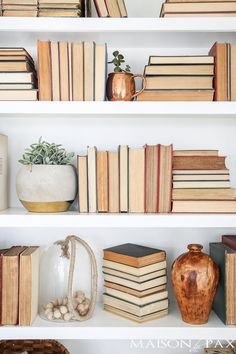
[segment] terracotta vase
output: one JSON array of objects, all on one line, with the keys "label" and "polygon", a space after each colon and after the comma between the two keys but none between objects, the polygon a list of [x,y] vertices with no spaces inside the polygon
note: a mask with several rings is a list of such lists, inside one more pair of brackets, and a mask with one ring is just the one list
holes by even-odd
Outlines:
[{"label": "terracotta vase", "polygon": [[[140,94],[145,88],[145,79],[143,75],[121,72],[117,72],[119,73],[110,73],[108,76],[107,83],[106,87],[107,97],[109,101],[130,101],[132,100]],[[142,78],[143,82],[143,86],[141,90],[137,92],[136,91],[135,86],[135,82],[134,77],[138,77]]]},{"label": "terracotta vase", "polygon": [[203,245],[193,244],[188,245],[189,252],[183,254],[176,259],[172,266],[172,282],[175,294],[182,317],[183,321],[192,324],[205,324],[208,320],[217,287],[219,275],[219,270],[212,258],[202,252]]}]

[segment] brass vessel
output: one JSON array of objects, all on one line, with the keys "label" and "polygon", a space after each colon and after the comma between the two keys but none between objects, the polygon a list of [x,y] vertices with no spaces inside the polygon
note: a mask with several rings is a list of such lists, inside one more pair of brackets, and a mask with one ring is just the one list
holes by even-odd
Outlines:
[{"label": "brass vessel", "polygon": [[[145,88],[146,84],[145,77],[142,75],[123,72],[119,72],[117,73],[110,73],[108,76],[107,83],[106,87],[107,97],[109,101],[130,101],[132,100],[140,94]],[[136,92],[135,83],[134,77],[135,78],[136,77],[142,78],[143,83],[142,88],[140,91]]]}]

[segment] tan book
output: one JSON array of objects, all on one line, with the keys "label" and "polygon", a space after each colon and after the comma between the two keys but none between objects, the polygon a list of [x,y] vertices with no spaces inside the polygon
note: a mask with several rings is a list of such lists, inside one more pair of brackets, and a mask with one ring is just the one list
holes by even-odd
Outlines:
[{"label": "tan book", "polygon": [[[222,0],[166,0],[167,3],[203,3],[218,2],[222,2]],[[227,2],[235,2],[235,0],[227,0]]]},{"label": "tan book", "polygon": [[142,93],[137,96],[137,101],[213,101],[214,91],[215,90],[144,90]]},{"label": "tan book", "polygon": [[16,89],[18,90],[0,90],[0,101],[37,101],[37,90],[22,90]]},{"label": "tan book", "polygon": [[213,87],[213,76],[148,76],[150,77],[146,77],[146,90],[173,89],[212,89]]},{"label": "tan book", "polygon": [[218,156],[219,152],[218,150],[174,150],[173,152],[173,156]]},{"label": "tan book", "polygon": [[119,213],[120,209],[119,202],[119,156],[118,152],[108,152],[108,163],[109,179],[108,177],[109,185],[109,212],[112,213]]},{"label": "tan book", "polygon": [[[227,43],[220,43],[216,42],[212,47],[209,52],[209,54],[215,57],[215,76],[214,81],[215,95],[214,100],[219,101],[227,101],[228,99],[229,94],[228,89],[228,52]],[[215,5],[214,2],[213,5]]]},{"label": "tan book", "polygon": [[165,299],[168,297],[168,292],[166,291],[167,290],[152,294],[142,297],[141,298],[115,289],[107,288],[105,292],[105,294],[112,296],[118,299],[126,301],[139,306],[145,306],[148,304]]},{"label": "tan book", "polygon": [[145,199],[144,201],[145,179],[145,152],[144,148],[139,148],[135,149],[129,149],[129,212],[138,213],[143,213],[144,211]]},{"label": "tan book", "polygon": [[98,17],[109,17],[108,11],[107,8],[105,1],[106,0],[94,0],[94,4],[97,12]]},{"label": "tan book", "polygon": [[201,13],[214,12],[235,12],[236,10],[236,2],[218,2],[214,3],[210,2],[209,3],[205,2],[200,2],[198,3],[164,3],[162,7],[162,14],[165,13],[195,13],[193,12]]},{"label": "tan book", "polygon": [[107,58],[107,49],[106,44],[95,44],[95,101],[104,101],[105,99],[106,93],[105,95],[106,87]]},{"label": "tan book", "polygon": [[25,250],[25,247],[17,246],[13,247],[2,256],[2,325],[14,325],[18,324],[18,319],[19,297],[19,257],[21,253]]},{"label": "tan book", "polygon": [[15,54],[8,55],[0,54],[0,61],[15,61],[13,62],[22,61],[27,61],[27,60],[32,62],[30,58],[26,55],[22,54],[23,55],[13,55]]},{"label": "tan book", "polygon": [[120,11],[121,17],[128,17],[127,8],[126,10],[125,1],[123,0],[117,0],[118,6]]},{"label": "tan book", "polygon": [[38,304],[39,282],[39,271],[40,251],[39,247],[30,246],[20,254],[20,267],[19,290],[19,325],[24,326],[28,326],[32,324],[36,317],[38,312]]},{"label": "tan book", "polygon": [[40,9],[38,12],[38,16],[41,17],[79,17],[81,13],[81,11],[76,9],[77,10],[55,9]]},{"label": "tan book", "polygon": [[[37,6],[38,2],[37,0],[20,0],[20,4],[23,5],[33,5]],[[15,4],[13,5],[19,4],[19,0],[1,0],[3,5],[6,4]]]},{"label": "tan book", "polygon": [[106,282],[105,280],[104,284],[105,288],[109,288],[118,290],[132,295],[137,297],[141,297],[145,296],[161,291],[167,290],[167,284],[165,284],[155,287],[141,291],[135,290],[134,289],[110,282]]},{"label": "tan book", "polygon": [[180,181],[183,182],[200,181],[204,182],[205,181],[213,182],[212,181],[216,182],[217,181],[230,181],[229,176],[229,174],[224,174],[226,175],[221,174],[217,175],[218,174],[213,175],[197,174],[189,174],[191,175],[183,174],[184,175],[176,174],[178,175],[173,175],[173,181],[176,182]]},{"label": "tan book", "polygon": [[71,49],[72,67],[72,97],[73,101],[83,101],[84,99],[84,51],[83,47],[84,47],[83,43],[72,43]]},{"label": "tan book", "polygon": [[230,52],[231,56],[230,61],[230,85],[231,97],[231,101],[236,101],[236,44],[230,44]]},{"label": "tan book", "polygon": [[96,151],[96,147],[88,147],[87,151],[88,159],[88,198],[89,204],[88,202],[89,208],[89,213],[93,213],[97,212],[97,187],[96,183],[97,179],[97,173],[96,166],[97,168],[96,157],[97,153]]},{"label": "tan book", "polygon": [[183,65],[153,65],[145,66],[144,73],[144,75],[148,76],[149,75],[180,75],[214,75],[214,65],[206,64],[208,65],[185,65],[181,64]]},{"label": "tan book", "polygon": [[53,10],[57,9],[66,10],[80,9],[81,7],[79,3],[75,4],[71,4],[59,3],[55,4],[57,3],[52,4],[48,1],[48,3],[40,4],[39,5],[39,9],[49,9]]},{"label": "tan book", "polygon": [[5,10],[13,10],[18,11],[16,10],[22,11],[26,11],[24,10],[29,11],[27,10],[32,11],[37,11],[37,6],[33,5],[25,5],[13,4],[15,5],[11,4],[3,4],[2,9]]},{"label": "tan book", "polygon": [[158,185],[159,165],[159,161],[158,163],[159,157],[159,145],[145,145],[145,212],[148,213],[156,213],[158,208]]},{"label": "tan book", "polygon": [[171,64],[169,65],[188,64],[196,65],[199,64],[214,64],[214,58],[213,56],[205,55],[202,55],[198,56],[150,56],[149,59],[149,65],[166,65]]},{"label": "tan book", "polygon": [[28,57],[33,61],[32,57],[30,55],[26,49],[22,47],[0,47],[0,55],[24,55]]},{"label": "tan book", "polygon": [[97,196],[98,208],[98,212],[107,212],[109,211],[108,198],[108,155],[107,151],[98,151],[97,154]]},{"label": "tan book", "polygon": [[235,191],[233,188],[215,189],[200,189],[194,188],[196,189],[174,189],[172,193],[172,199],[175,200],[234,200],[236,195],[235,196]]},{"label": "tan book", "polygon": [[[51,5],[58,4],[70,5],[71,4],[79,4],[80,2],[80,0],[38,0],[39,4],[45,4],[50,3]],[[6,1],[8,0],[4,0]]]},{"label": "tan book", "polygon": [[[195,170],[177,170],[173,169],[173,175],[208,175],[212,175],[214,179],[214,175],[229,175],[229,170],[227,169],[222,169],[216,170],[218,169],[206,170],[199,170],[201,169]],[[202,156],[204,156],[203,154]],[[206,154],[205,156],[207,156]],[[210,156],[209,154],[208,156]]]},{"label": "tan book", "polygon": [[119,8],[117,0],[105,0],[106,6],[110,17],[119,17],[117,18],[121,17],[121,13]]},{"label": "tan book", "polygon": [[51,79],[51,65],[50,46],[50,42],[48,41],[38,41],[38,80],[39,96],[39,100],[47,101],[51,101],[52,100]]},{"label": "tan book", "polygon": [[71,47],[72,49],[72,44],[70,43],[68,43],[68,67],[69,71],[68,69],[69,75],[68,73],[69,79],[69,101],[72,101],[73,100],[73,96],[72,79],[72,51]]},{"label": "tan book", "polygon": [[59,61],[60,81],[60,100],[63,101],[69,101],[69,60],[68,43],[66,42],[59,42]]},{"label": "tan book", "polygon": [[209,189],[212,188],[230,188],[231,186],[230,182],[228,181],[205,181],[207,180],[199,181],[192,181],[188,180],[190,181],[174,181],[173,184],[173,189],[181,189],[198,188],[196,189],[205,188]]},{"label": "tan book", "polygon": [[103,266],[107,268],[115,270],[131,275],[138,277],[141,277],[151,273],[157,272],[157,271],[165,269],[167,267],[166,260],[162,260],[151,264],[146,266],[139,267],[139,268],[120,263],[116,261],[112,261],[104,259],[103,260]]},{"label": "tan book", "polygon": [[78,156],[77,159],[78,179],[78,196],[79,212],[82,213],[87,213],[88,211],[88,168],[87,164],[88,164],[87,160],[87,156]]},{"label": "tan book", "polygon": [[225,12],[207,13],[198,13],[194,12],[196,13],[169,13],[163,14],[163,17],[234,17],[236,16],[236,12],[231,12],[229,13]]},{"label": "tan book", "polygon": [[236,199],[232,200],[193,200],[195,201],[189,200],[177,200],[173,201],[173,205],[172,210],[173,213],[236,213]]},{"label": "tan book", "polygon": [[8,138],[6,135],[0,134],[0,211],[4,210],[8,208]]},{"label": "tan book", "polygon": [[120,145],[119,148],[119,170],[120,176],[119,174],[120,186],[120,212],[128,212],[129,208],[129,149],[127,145]]},{"label": "tan book", "polygon": [[59,49],[58,42],[50,42],[50,46],[51,64],[51,71],[52,91],[52,100],[55,101],[60,101],[60,80],[59,61]]},{"label": "tan book", "polygon": [[84,42],[84,100],[87,101],[94,101],[95,97],[95,43],[93,42]]},{"label": "tan book", "polygon": [[38,12],[36,9],[35,11],[31,10],[26,10],[22,11],[16,10],[4,10],[3,12],[3,16],[12,17],[37,17],[38,13]]},{"label": "tan book", "polygon": [[108,268],[103,266],[103,273],[106,274],[111,275],[129,280],[139,283],[140,283],[160,277],[166,275],[166,269],[162,269],[158,271],[146,274],[147,275],[139,276],[139,277],[132,275],[128,273],[121,272],[113,269]]},{"label": "tan book", "polygon": [[[4,83],[8,83],[6,84],[13,83],[17,83],[21,84],[26,83],[33,83],[36,81],[35,78],[34,73],[30,72],[19,73],[17,72],[7,72],[1,73],[0,71],[0,80],[1,84]],[[39,86],[40,88],[40,83]],[[39,75],[40,77],[40,74]]]},{"label": "tan book", "polygon": [[183,169],[190,170],[220,170],[220,169],[224,170],[226,169],[225,162],[225,157],[223,156],[174,156],[173,159],[173,170],[185,170]]},{"label": "tan book", "polygon": [[171,211],[171,207],[172,185],[172,174],[173,152],[173,145],[165,146],[160,144],[159,149],[159,158],[158,156],[159,162],[159,167],[158,188],[159,192],[158,193],[158,202],[157,211],[161,213],[167,213]]},{"label": "tan book", "polygon": [[143,323],[148,321],[152,321],[154,320],[168,315],[168,309],[163,310],[147,315],[140,317],[132,314],[125,311],[123,311],[114,307],[106,305],[104,305],[104,310],[112,313],[113,314],[120,316],[138,323]]},{"label": "tan book", "polygon": [[29,72],[34,71],[34,69],[28,61],[0,61],[0,71],[3,72]]}]

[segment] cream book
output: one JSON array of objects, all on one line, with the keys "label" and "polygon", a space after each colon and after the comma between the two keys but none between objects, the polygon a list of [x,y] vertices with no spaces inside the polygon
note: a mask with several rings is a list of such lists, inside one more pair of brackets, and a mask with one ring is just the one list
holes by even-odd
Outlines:
[{"label": "cream book", "polygon": [[112,282],[116,284],[119,284],[123,286],[131,288],[136,290],[141,291],[154,287],[168,283],[167,282],[167,278],[168,277],[164,276],[147,281],[146,281],[142,283],[138,283],[128,280],[114,276],[106,274],[104,274],[104,280],[107,282]]},{"label": "cream book", "polygon": [[94,213],[97,212],[97,182],[96,184],[97,178],[97,162],[96,164],[97,157],[96,159],[97,152],[96,147],[88,147],[87,151],[88,155],[88,202],[89,208],[88,208],[90,213]]},{"label": "cream book", "polygon": [[105,267],[103,267],[103,273],[105,274],[112,275],[129,280],[139,283],[141,283],[161,276],[166,275],[166,269],[164,269],[154,272],[149,273],[145,275],[140,276],[136,276],[126,273],[112,269]]},{"label": "cream book", "polygon": [[119,194],[120,192],[120,212],[128,212],[128,207],[129,209],[128,202],[129,201],[128,194],[129,191],[128,188],[129,173],[128,168],[129,163],[128,156],[128,151],[129,149],[127,145],[120,145],[119,148],[119,171],[120,189]]},{"label": "cream book", "polygon": [[0,134],[0,211],[8,208],[8,138],[6,135]]},{"label": "cream book", "polygon": [[103,259],[103,266],[107,268],[117,270],[121,272],[127,273],[134,276],[138,277],[154,272],[161,270],[166,268],[167,265],[166,260],[159,262],[146,266],[138,268],[115,262]]},{"label": "cream book", "polygon": [[129,150],[129,212],[138,213],[144,213],[144,207],[145,203],[144,198],[145,174],[145,148],[139,148],[133,149],[133,148]]},{"label": "cream book", "polygon": [[149,295],[145,296],[140,298],[135,296],[115,289],[107,288],[106,289],[106,294],[114,297],[131,303],[140,306],[142,306],[165,299],[168,297],[168,293],[167,291],[163,291],[159,292]]}]

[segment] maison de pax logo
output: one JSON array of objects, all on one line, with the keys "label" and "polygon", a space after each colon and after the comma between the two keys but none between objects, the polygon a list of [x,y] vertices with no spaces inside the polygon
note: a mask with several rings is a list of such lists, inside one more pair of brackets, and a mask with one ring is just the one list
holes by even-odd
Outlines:
[{"label": "maison de pax logo", "polygon": [[179,351],[183,350],[183,353],[187,351],[192,353],[199,352],[205,348],[234,348],[234,343],[233,345],[234,340],[221,340],[207,339],[191,340],[175,339],[177,340],[169,339],[158,339],[154,340],[130,340],[129,346],[131,350],[142,351],[149,351],[149,352],[161,349],[168,351],[172,351],[178,349]]}]

